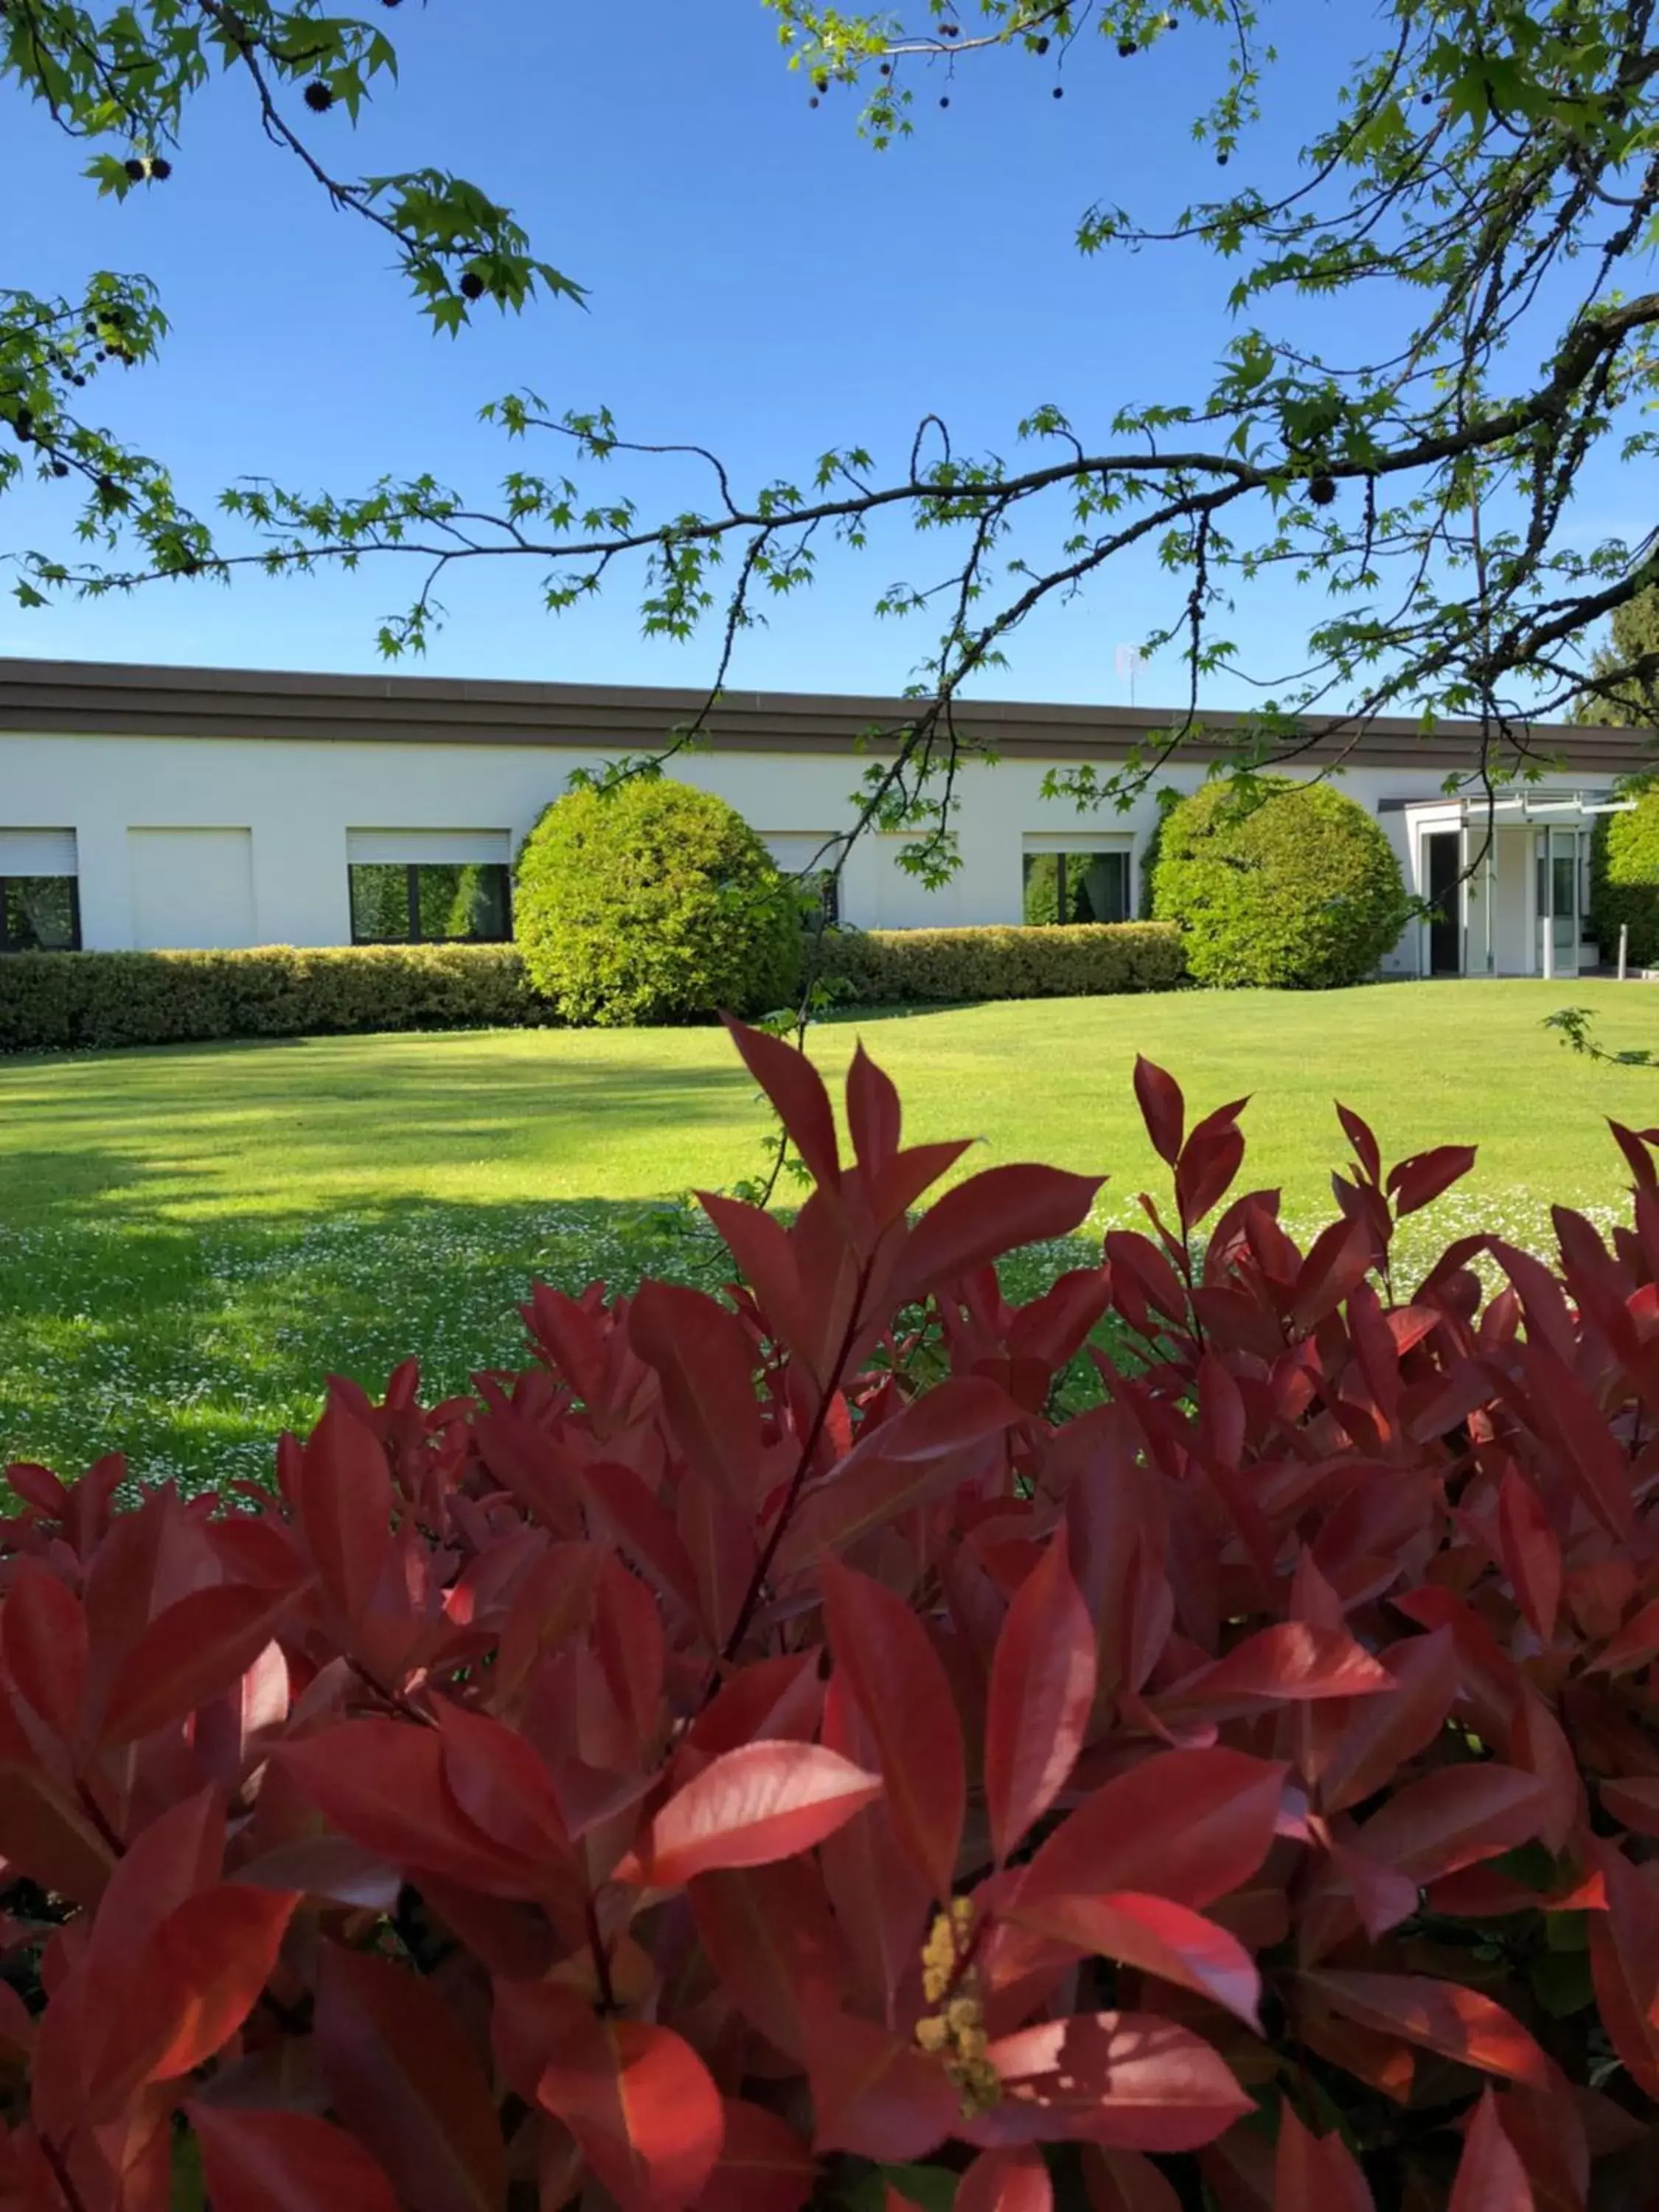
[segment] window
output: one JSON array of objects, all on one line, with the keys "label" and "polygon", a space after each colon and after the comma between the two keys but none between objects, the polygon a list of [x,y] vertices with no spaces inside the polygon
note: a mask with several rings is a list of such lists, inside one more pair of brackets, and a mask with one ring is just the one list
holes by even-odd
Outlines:
[{"label": "window", "polygon": [[1024,921],[1030,927],[1124,922],[1130,917],[1130,854],[1125,849],[1104,850],[1028,848],[1024,856]]},{"label": "window", "polygon": [[0,830],[0,953],[79,950],[81,940],[76,833],[70,830]]},{"label": "window", "polygon": [[347,837],[352,942],[356,943],[504,942],[511,937],[510,839],[507,832],[353,831]]},{"label": "window", "polygon": [[842,842],[834,832],[764,832],[763,841],[778,869],[787,877],[804,878],[810,870],[815,875],[823,919],[833,927],[840,921],[839,878],[835,872]]}]

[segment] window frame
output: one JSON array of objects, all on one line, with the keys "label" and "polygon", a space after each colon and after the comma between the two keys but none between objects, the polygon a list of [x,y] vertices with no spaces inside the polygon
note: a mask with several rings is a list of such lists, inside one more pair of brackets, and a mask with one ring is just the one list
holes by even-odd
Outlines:
[{"label": "window frame", "polygon": [[[0,875],[0,957],[13,957],[37,952],[53,954],[81,951],[83,948],[78,873],[46,876]],[[69,890],[71,942],[66,946],[45,947],[12,943],[6,921],[6,890],[12,883],[49,881],[67,884]]]},{"label": "window frame", "polygon": [[[1021,844],[1021,899],[1022,927],[1123,927],[1135,920],[1137,864],[1134,845],[1127,838],[1104,843],[1079,837]],[[1122,913],[1116,922],[1104,925],[1078,922],[1066,918],[1066,862],[1076,859],[1089,864],[1107,859],[1121,861],[1123,890]],[[1045,857],[1055,860],[1056,920],[1048,924],[1024,921],[1027,863]]]},{"label": "window frame", "polygon": [[[347,861],[347,889],[352,947],[429,945],[495,945],[513,943],[513,872],[511,862]],[[501,936],[428,937],[422,934],[420,926],[419,874],[423,868],[447,866],[499,869],[505,878],[504,928]],[[409,933],[400,937],[364,936],[359,933],[352,878],[357,868],[403,868],[405,884],[405,918]]]}]

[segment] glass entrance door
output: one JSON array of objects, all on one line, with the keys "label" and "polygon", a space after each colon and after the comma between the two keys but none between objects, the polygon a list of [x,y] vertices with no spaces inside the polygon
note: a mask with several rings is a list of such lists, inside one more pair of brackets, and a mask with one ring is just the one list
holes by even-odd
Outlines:
[{"label": "glass entrance door", "polygon": [[1552,829],[1535,831],[1536,974],[1558,977],[1577,975],[1581,933],[1579,839],[1575,830]]}]

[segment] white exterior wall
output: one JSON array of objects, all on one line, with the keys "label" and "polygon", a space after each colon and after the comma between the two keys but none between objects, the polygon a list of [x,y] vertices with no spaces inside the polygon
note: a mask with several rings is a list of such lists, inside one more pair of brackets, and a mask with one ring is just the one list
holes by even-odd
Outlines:
[{"label": "white exterior wall", "polygon": [[[323,947],[350,942],[346,836],[357,830],[507,831],[514,848],[576,767],[599,768],[606,756],[564,747],[467,744],[0,735],[0,830],[74,830],[78,852],[82,944],[88,950],[125,950],[143,943],[143,872],[162,849],[184,856],[192,848],[185,832],[246,833],[252,877],[252,936],[242,890],[220,941]],[[842,918],[855,927],[894,927],[1020,922],[1025,839],[1066,839],[1107,848],[1128,838],[1135,852],[1132,899],[1139,900],[1139,859],[1158,812],[1150,791],[1131,812],[1084,814],[1041,795],[1047,763],[1006,758],[994,767],[971,763],[960,776],[957,828],[963,865],[949,885],[932,894],[897,864],[903,837],[861,838],[849,857],[842,885]],[[730,752],[691,755],[675,764],[675,775],[725,797],[762,833],[833,835],[851,827],[860,763],[849,756]],[[1337,786],[1375,813],[1383,799],[1433,801],[1444,770],[1355,769]],[[1413,890],[1420,888],[1419,808],[1379,814]],[[1419,973],[1423,932],[1413,927],[1384,966],[1387,973]],[[1158,782],[1190,790],[1204,777],[1197,765],[1161,771]],[[228,880],[228,854],[242,841],[221,836],[198,848],[215,851]],[[133,833],[173,833],[153,842]]]}]

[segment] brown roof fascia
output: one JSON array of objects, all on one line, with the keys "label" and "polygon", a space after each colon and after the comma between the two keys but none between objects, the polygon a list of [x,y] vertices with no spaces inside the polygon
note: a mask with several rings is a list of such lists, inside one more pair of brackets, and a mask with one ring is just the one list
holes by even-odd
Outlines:
[{"label": "brown roof fascia", "polygon": [[[0,732],[210,739],[389,742],[635,750],[659,747],[702,709],[707,695],[693,690],[489,681],[395,675],[339,675],[0,659]],[[869,732],[901,728],[915,707],[901,698],[728,691],[705,726],[715,751],[848,755]],[[1133,746],[1152,747],[1178,718],[1168,709],[983,702],[960,702],[956,720],[963,734],[1008,757],[1053,760],[1120,757]],[[1329,723],[1311,719],[1305,726],[1316,740],[1297,754],[1306,763],[1455,771],[1473,765],[1478,725],[1447,721],[1425,736],[1413,718],[1376,718],[1361,731],[1322,738]],[[1562,759],[1574,773],[1618,775],[1656,764],[1650,732],[1540,724],[1531,742],[1541,760]],[[1204,734],[1182,743],[1182,757],[1204,762],[1222,757],[1242,718],[1219,711],[1204,717]]]}]

